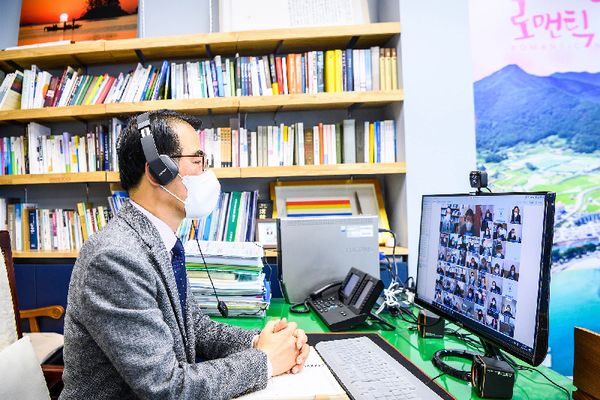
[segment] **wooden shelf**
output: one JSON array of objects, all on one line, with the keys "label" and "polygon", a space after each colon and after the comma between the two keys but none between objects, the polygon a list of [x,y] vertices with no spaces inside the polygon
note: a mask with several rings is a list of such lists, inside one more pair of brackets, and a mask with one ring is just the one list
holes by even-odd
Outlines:
[{"label": "wooden shelf", "polygon": [[212,57],[216,55],[229,56],[234,56],[236,52],[237,42],[237,32],[218,32],[218,33],[169,36],[160,37],[114,40],[105,42],[105,51],[110,54],[116,63],[127,63],[138,62],[139,60],[135,50],[140,50],[148,61],[170,59],[199,59],[208,57],[207,50],[207,46],[209,46]]},{"label": "wooden shelf", "polygon": [[285,111],[320,109],[341,109],[356,105],[360,107],[381,107],[391,103],[405,100],[403,90],[385,91],[352,92],[259,96],[208,98],[181,100],[166,100],[92,105],[82,106],[52,107],[33,109],[0,111],[0,122],[15,121],[25,123],[31,121],[46,122],[103,119],[114,116],[122,116],[141,112],[166,108],[195,115],[208,115],[210,110],[215,114],[228,114]]},{"label": "wooden shelf", "polygon": [[16,185],[39,184],[76,183],[99,182],[107,182],[106,172],[101,171],[99,172],[69,173],[30,174],[26,175],[8,175],[0,176],[0,185]]},{"label": "wooden shelf", "polygon": [[237,97],[220,97],[218,98],[208,98],[181,100],[164,100],[122,103],[116,103],[106,104],[106,114],[113,116],[163,109],[170,109],[188,114],[201,115],[208,115],[210,110],[216,114],[234,114],[238,112],[239,106],[239,101]]},{"label": "wooden shelf", "polygon": [[358,164],[315,165],[271,167],[250,167],[241,169],[241,178],[273,177],[306,176],[325,176],[348,175],[364,175],[387,174],[402,174],[406,172],[406,164],[403,162],[395,163],[369,164],[362,163]]},{"label": "wooden shelf", "polygon": [[76,67],[99,64],[107,64],[115,62],[110,52],[105,52],[105,41],[92,41],[72,44],[10,50],[0,51],[0,66],[3,70],[12,72],[16,69],[9,63],[12,61],[22,68],[26,69],[30,68],[33,63],[43,70],[58,68],[62,69],[66,65],[70,65]]},{"label": "wooden shelf", "polygon": [[[408,255],[408,249],[403,247],[396,247],[396,256],[404,256]],[[277,257],[277,252],[279,252],[275,249],[265,249],[265,256],[268,257]],[[386,255],[392,255],[393,248],[386,247],[384,246],[380,246],[379,250],[385,254]]]},{"label": "wooden shelf", "polygon": [[225,32],[145,38],[84,42],[72,44],[0,51],[0,69],[12,73],[15,69],[13,63],[24,69],[30,68],[33,63],[43,70],[62,69],[66,65],[77,67],[108,64],[134,63],[140,61],[135,50],[139,50],[147,61],[158,61],[166,59],[198,59],[207,58],[209,48],[211,55],[233,56],[238,53],[243,56],[275,53],[279,46],[279,54],[317,50],[327,50],[339,48],[347,48],[356,36],[355,48],[368,48],[376,45],[383,46],[390,38],[400,33],[400,23],[375,23],[373,24],[339,26],[328,28],[319,27],[237,32]]},{"label": "wooden shelf", "polygon": [[327,109],[340,109],[347,108],[355,104],[361,107],[381,107],[394,102],[404,101],[404,94],[403,90],[393,90],[391,91],[344,92],[301,94],[282,95],[272,96],[248,96],[239,98],[239,113],[257,112],[296,111],[300,110]]},{"label": "wooden shelf", "polygon": [[358,38],[353,48],[369,48],[377,45],[382,46],[393,36],[400,33],[400,22],[394,22],[390,23],[380,23],[357,25],[338,26],[325,28],[319,27],[288,29],[264,30],[238,32],[237,40],[238,44],[237,51],[243,56],[261,53],[271,54],[275,52],[281,42],[279,53],[285,54],[289,53],[319,50],[346,49],[354,37]]},{"label": "wooden shelf", "polygon": [[31,121],[53,122],[62,121],[87,120],[94,119],[102,119],[106,117],[106,105],[101,104],[97,105],[86,105],[63,107],[51,107],[32,109],[0,111],[0,121],[17,121],[23,123],[27,123]]},{"label": "wooden shelf", "polygon": [[54,258],[75,258],[78,256],[79,250],[39,250],[17,251],[12,250],[12,254],[13,258],[35,259]]},{"label": "wooden shelf", "polygon": [[[77,250],[30,250],[28,251],[12,251],[13,258],[27,258],[31,259],[33,258],[37,259],[44,258],[77,258],[79,251]],[[408,255],[408,249],[403,247],[396,247],[396,256],[404,256]],[[268,249],[264,251],[266,257],[277,257],[277,250],[273,249]],[[387,255],[392,255],[392,248],[380,246],[380,251]]]},{"label": "wooden shelf", "polygon": [[[274,178],[296,176],[323,176],[358,175],[400,174],[406,173],[406,164],[402,162],[394,163],[370,164],[350,164],[294,166],[264,167],[232,168],[218,168],[212,169],[218,178],[222,179],[231,178]],[[119,182],[119,172],[106,172],[106,182]]]}]

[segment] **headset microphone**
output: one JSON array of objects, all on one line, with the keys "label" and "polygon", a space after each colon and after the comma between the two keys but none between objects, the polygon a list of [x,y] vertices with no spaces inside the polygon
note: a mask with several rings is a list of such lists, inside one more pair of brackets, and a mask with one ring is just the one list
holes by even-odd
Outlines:
[{"label": "headset microphone", "polygon": [[[178,173],[178,167],[170,157],[163,154],[159,156],[156,146],[150,127],[150,113],[146,112],[137,116],[137,127],[141,136],[141,143],[146,161],[149,165],[149,170],[151,175],[159,184],[163,186],[174,180]],[[196,236],[197,245],[204,263],[205,268],[218,303],[217,308],[223,318],[228,318],[228,310],[227,306],[224,302],[219,300],[218,296],[208,269],[197,238]]]},{"label": "headset microphone", "polygon": [[200,253],[208,276],[216,298],[217,302],[217,308],[223,318],[227,318],[228,316],[228,308],[225,302],[221,301],[218,296],[211,277],[201,249],[200,244],[198,240],[198,237],[196,235],[196,240],[198,247],[198,249]]}]

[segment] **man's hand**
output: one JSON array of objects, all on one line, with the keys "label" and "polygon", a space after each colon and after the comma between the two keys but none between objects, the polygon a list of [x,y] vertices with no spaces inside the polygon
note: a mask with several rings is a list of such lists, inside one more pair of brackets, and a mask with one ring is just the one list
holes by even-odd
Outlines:
[{"label": "man's hand", "polygon": [[[307,344],[307,337],[305,333],[302,329],[295,329],[294,334],[297,340],[296,345],[299,350],[299,354],[296,360],[298,364],[286,373],[297,373],[301,371],[308,356],[310,350]],[[282,318],[284,319],[278,321],[274,328],[274,332],[278,332],[283,329],[287,326],[287,322],[286,318]]]},{"label": "man's hand", "polygon": [[306,343],[307,338],[303,330],[299,330],[294,322],[289,323],[284,319],[280,321],[272,321],[268,322],[255,343],[255,348],[259,349],[265,352],[273,368],[273,375],[275,376],[289,371],[296,373],[300,371],[308,355],[309,349]]}]

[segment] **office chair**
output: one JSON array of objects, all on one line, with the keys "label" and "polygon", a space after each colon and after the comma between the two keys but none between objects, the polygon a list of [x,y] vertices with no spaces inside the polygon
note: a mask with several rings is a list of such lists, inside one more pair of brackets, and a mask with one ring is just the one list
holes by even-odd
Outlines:
[{"label": "office chair", "polygon": [[19,310],[13,261],[10,245],[10,237],[8,231],[0,231],[0,247],[3,255],[0,259],[0,351],[10,346],[23,337],[21,318],[29,318],[31,333],[26,333],[28,340],[33,346],[45,378],[49,390],[60,382],[62,386],[62,374],[64,367],[60,365],[50,365],[44,363],[61,348],[64,341],[61,335],[54,333],[47,333],[39,332],[39,327],[36,318],[44,316],[59,319],[64,313],[64,308],[60,305],[28,310]]}]

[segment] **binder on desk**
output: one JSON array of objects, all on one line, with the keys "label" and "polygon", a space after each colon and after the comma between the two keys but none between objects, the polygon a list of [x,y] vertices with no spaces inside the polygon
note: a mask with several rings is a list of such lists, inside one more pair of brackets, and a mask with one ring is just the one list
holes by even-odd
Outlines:
[{"label": "binder on desk", "polygon": [[270,400],[289,399],[293,400],[324,399],[336,400],[349,399],[349,397],[320,357],[318,353],[311,346],[309,355],[301,372],[297,374],[285,374],[271,378],[268,383],[266,389],[238,397],[238,399],[251,400],[257,399],[264,400]]}]

